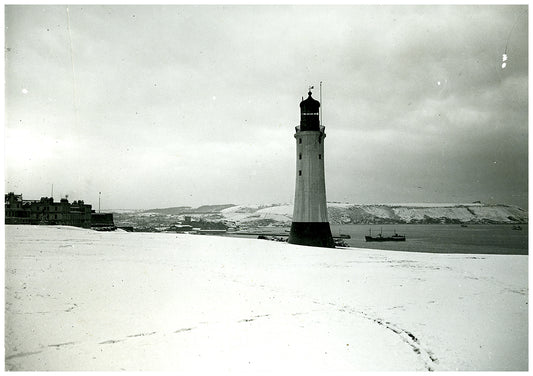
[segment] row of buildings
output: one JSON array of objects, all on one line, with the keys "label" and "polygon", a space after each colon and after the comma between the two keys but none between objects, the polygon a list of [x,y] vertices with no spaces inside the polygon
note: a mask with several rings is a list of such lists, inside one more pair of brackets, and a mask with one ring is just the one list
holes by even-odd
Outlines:
[{"label": "row of buildings", "polygon": [[21,194],[16,194],[12,192],[5,194],[5,224],[25,224],[36,225],[40,224],[57,225],[64,225],[105,230],[115,229],[112,213],[96,213],[90,204],[86,204],[83,200],[74,201],[70,204],[67,198],[63,198],[58,202],[54,202],[53,198],[49,197],[43,197],[39,200],[24,200]]}]

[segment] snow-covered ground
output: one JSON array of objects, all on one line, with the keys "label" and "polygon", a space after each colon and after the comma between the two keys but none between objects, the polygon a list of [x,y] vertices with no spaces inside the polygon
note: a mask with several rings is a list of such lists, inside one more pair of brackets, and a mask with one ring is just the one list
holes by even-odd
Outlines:
[{"label": "snow-covered ground", "polygon": [[69,227],[35,226],[6,226],[6,284],[5,345],[7,370],[141,371],[152,370],[223,373],[232,372],[246,373],[261,371],[301,374],[331,371],[528,370],[528,257],[523,256],[406,253],[363,249],[323,249],[257,240],[193,235],[113,232],[107,233]]}]

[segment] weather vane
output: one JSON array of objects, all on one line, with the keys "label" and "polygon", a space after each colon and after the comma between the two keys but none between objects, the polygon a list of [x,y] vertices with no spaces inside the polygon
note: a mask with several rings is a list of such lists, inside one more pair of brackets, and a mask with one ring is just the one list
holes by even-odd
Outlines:
[{"label": "weather vane", "polygon": [[310,92],[313,88],[314,90],[314,86],[309,86],[309,90]]}]

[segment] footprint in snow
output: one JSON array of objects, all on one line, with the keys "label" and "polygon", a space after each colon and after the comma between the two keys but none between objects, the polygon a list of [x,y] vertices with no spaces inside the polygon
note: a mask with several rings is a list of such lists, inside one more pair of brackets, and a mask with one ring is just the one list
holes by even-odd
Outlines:
[{"label": "footprint in snow", "polygon": [[98,344],[112,344],[120,342],[122,342],[125,340],[108,340],[106,341],[101,342]]},{"label": "footprint in snow", "polygon": [[131,338],[133,337],[148,336],[156,334],[156,332],[152,332],[148,333],[142,333],[126,336]]}]

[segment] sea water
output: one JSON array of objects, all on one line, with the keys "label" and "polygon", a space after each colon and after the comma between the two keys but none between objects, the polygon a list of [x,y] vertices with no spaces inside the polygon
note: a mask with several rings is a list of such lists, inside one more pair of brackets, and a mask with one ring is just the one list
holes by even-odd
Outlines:
[{"label": "sea water", "polygon": [[[477,225],[469,225],[463,228],[458,224],[449,225],[445,224],[425,225],[331,225],[333,237],[343,234],[350,235],[351,239],[344,239],[349,247],[380,249],[402,251],[440,253],[492,254],[505,254],[528,255],[528,225],[521,225],[521,230],[513,229],[514,225],[497,224]],[[365,235],[369,235],[371,229],[373,237],[382,232],[383,236],[389,236],[395,233],[406,236],[406,242],[365,242]]]}]

